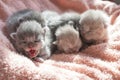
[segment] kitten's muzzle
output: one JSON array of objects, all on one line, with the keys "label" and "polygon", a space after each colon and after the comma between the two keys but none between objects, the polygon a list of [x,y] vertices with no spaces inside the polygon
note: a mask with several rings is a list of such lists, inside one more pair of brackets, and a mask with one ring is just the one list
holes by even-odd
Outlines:
[{"label": "kitten's muzzle", "polygon": [[27,52],[28,57],[33,58],[37,56],[39,51],[32,49],[28,51]]}]

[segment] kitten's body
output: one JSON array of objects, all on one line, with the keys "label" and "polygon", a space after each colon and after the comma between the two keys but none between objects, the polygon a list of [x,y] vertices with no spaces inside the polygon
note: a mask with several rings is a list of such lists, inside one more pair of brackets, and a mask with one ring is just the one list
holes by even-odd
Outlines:
[{"label": "kitten's body", "polygon": [[[79,28],[76,26],[79,26],[80,14],[75,12],[66,12],[62,14],[59,14],[55,12],[51,11],[46,11],[46,13],[50,14],[51,17],[52,15],[52,18],[50,17],[47,18],[49,19],[48,26],[53,29],[53,31],[57,29],[59,26],[63,26],[64,25],[70,21],[73,21],[74,23],[73,27],[76,28],[74,29]],[[49,15],[44,15],[44,16],[48,16]]]},{"label": "kitten's body", "polygon": [[76,12],[66,12],[62,14],[60,14],[54,11],[47,10],[45,11],[44,12],[43,10],[42,15],[45,19],[47,24],[50,28],[51,30],[52,28],[52,32],[55,32],[58,27],[61,26],[62,26],[68,23],[69,21],[73,21],[74,23],[73,27],[76,29],[78,25],[79,27],[80,14]]},{"label": "kitten's body", "polygon": [[85,43],[96,44],[107,41],[108,38],[107,33],[107,28],[109,21],[108,23],[109,18],[107,14],[105,12],[98,10],[87,10],[87,11],[82,14],[81,13],[81,18],[79,22],[81,26],[79,27],[81,36],[83,39],[83,40]]},{"label": "kitten's body", "polygon": [[[51,24],[55,24],[59,23],[60,15],[60,14],[54,11],[46,10],[41,13],[43,17],[45,20],[45,21],[48,25]],[[57,23],[57,21],[58,21],[58,22]]]},{"label": "kitten's body", "polygon": [[[57,12],[49,10],[46,10],[44,11],[41,13],[44,19],[45,19],[46,27],[47,25],[50,29],[51,34],[52,38],[52,41],[55,41],[56,39],[55,32],[57,28],[58,27],[60,26],[56,26],[60,24],[60,20],[59,22],[60,16]],[[51,50],[53,53],[57,50],[57,46],[53,44],[51,46]]]},{"label": "kitten's body", "polygon": [[[40,13],[36,11],[30,10],[21,10],[23,11],[18,11],[18,12],[13,14],[12,16],[8,18],[7,23],[8,32],[9,32],[12,42],[19,53],[21,53],[27,56],[32,59],[34,59],[40,61],[43,59],[41,58],[45,59],[49,58],[51,54],[51,51],[50,50],[52,38],[51,37],[51,33],[49,29],[50,28],[44,27],[45,25],[44,19],[42,18]],[[35,44],[38,42],[40,44]],[[38,58],[36,57],[40,57],[40,59]],[[36,39],[38,38],[39,40]],[[29,53],[34,53],[32,54]],[[40,39],[40,43],[39,41]],[[21,43],[23,44],[20,44]]]},{"label": "kitten's body", "polygon": [[79,26],[80,14],[75,12],[66,12],[62,14],[60,14],[54,11],[47,10],[42,12],[42,16],[44,17],[45,21],[53,33],[55,33],[56,29],[60,27],[58,26],[64,26],[64,25],[69,23],[69,21],[72,21],[74,23],[73,26],[75,29],[79,27],[76,26]]},{"label": "kitten's body", "polygon": [[54,40],[55,38],[55,36],[54,36],[56,29],[60,26],[62,22],[60,21],[60,17],[61,17],[59,13],[58,13],[54,11],[46,10],[42,12],[42,15],[45,20],[45,22],[50,29],[53,35]]}]

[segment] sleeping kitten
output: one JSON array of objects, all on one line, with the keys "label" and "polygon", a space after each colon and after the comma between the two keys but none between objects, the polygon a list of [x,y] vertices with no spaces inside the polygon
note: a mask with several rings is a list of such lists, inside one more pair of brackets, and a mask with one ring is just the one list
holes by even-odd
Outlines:
[{"label": "sleeping kitten", "polygon": [[79,31],[83,40],[85,43],[96,44],[104,42],[106,42],[108,38],[107,32],[107,28],[109,21],[108,22],[109,18],[108,15],[104,12],[100,10],[89,10],[85,11],[82,15],[81,13],[81,18],[79,22],[81,26],[79,28],[80,31]]},{"label": "sleeping kitten", "polygon": [[17,47],[18,51],[22,53],[28,57],[37,61],[40,61],[41,62],[45,59],[49,58],[51,54],[50,47],[50,41],[49,36],[51,36],[47,34],[50,34],[48,29],[46,32],[46,34],[44,30],[39,23],[33,20],[31,21],[25,21],[21,23],[16,32],[12,33],[11,34],[12,39],[16,40],[15,41],[15,43]]},{"label": "sleeping kitten", "polygon": [[79,36],[79,32],[78,31],[74,29],[73,24],[72,20],[71,22],[70,20],[69,23],[64,25],[65,26],[61,26],[58,28],[57,29],[55,33],[56,39],[55,43],[54,41],[53,43],[57,45],[58,50],[66,53],[78,52],[79,50],[82,46],[82,42],[80,37]]}]

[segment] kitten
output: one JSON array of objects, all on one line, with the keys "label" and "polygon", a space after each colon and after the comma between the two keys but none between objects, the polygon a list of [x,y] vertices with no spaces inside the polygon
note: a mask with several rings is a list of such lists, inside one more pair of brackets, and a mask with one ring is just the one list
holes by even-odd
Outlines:
[{"label": "kitten", "polygon": [[[21,53],[25,53],[23,54],[25,55],[31,58],[31,59],[35,59],[35,58],[39,60],[37,61],[41,61],[35,56],[39,56],[45,59],[46,59],[50,56],[51,52],[50,50],[51,44],[51,39],[52,41],[51,34],[51,33],[48,27],[44,27],[47,25],[45,25],[45,21],[40,12],[38,11],[37,11],[30,9],[24,9],[26,10],[22,10],[17,12],[12,15],[7,19],[6,24],[10,39],[17,51]],[[35,48],[26,49],[26,47],[30,47],[31,45]],[[38,25],[38,30],[37,28]],[[37,31],[39,30],[40,32]],[[25,32],[26,34],[23,33]],[[37,40],[38,37],[38,42]],[[23,43],[22,41],[23,38]],[[32,54],[29,53],[34,53]],[[40,53],[39,55],[37,54]],[[41,32],[40,30],[41,28]]]},{"label": "kitten", "polygon": [[79,36],[79,32],[78,31],[74,29],[73,24],[73,22],[69,21],[69,23],[64,25],[65,26],[61,26],[58,28],[57,29],[55,33],[56,39],[57,40],[52,43],[56,44],[59,51],[67,53],[78,52],[79,50],[82,46],[82,42],[80,37]]},{"label": "kitten", "polygon": [[25,21],[21,23],[16,32],[12,33],[11,34],[12,39],[16,40],[15,41],[15,45],[16,44],[18,50],[28,57],[37,61],[41,61],[40,62],[44,60],[45,59],[49,58],[51,54],[50,47],[50,39],[47,38],[51,35],[47,35],[49,34],[49,31],[47,30],[46,34],[44,30],[39,23],[33,20],[29,21]]},{"label": "kitten", "polygon": [[85,43],[96,44],[103,43],[101,42],[106,42],[108,39],[107,28],[109,21],[108,22],[109,18],[108,15],[104,12],[100,10],[89,10],[85,11],[85,12],[81,14],[81,18],[79,22],[80,23],[79,30],[80,33],[82,38]]}]

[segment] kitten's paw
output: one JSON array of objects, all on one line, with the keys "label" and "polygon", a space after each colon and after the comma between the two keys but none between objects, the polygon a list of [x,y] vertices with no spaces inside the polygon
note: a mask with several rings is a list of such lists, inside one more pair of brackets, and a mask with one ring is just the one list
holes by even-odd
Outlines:
[{"label": "kitten's paw", "polygon": [[44,59],[43,58],[39,58],[37,57],[33,59],[36,61],[42,63],[44,62]]}]

